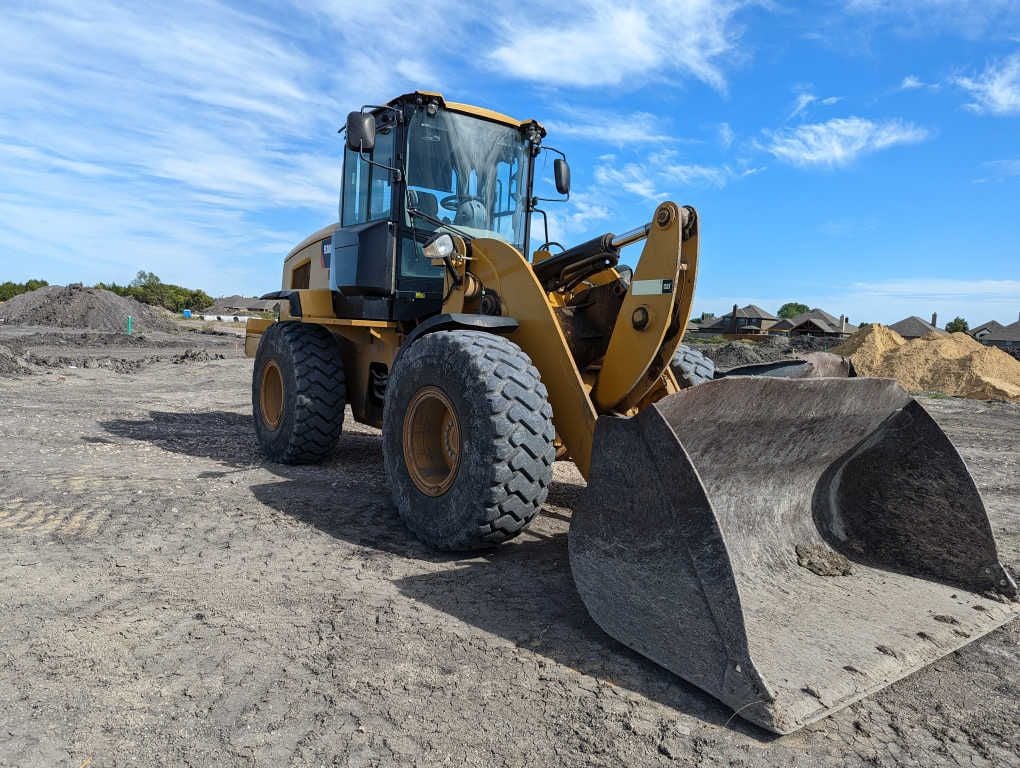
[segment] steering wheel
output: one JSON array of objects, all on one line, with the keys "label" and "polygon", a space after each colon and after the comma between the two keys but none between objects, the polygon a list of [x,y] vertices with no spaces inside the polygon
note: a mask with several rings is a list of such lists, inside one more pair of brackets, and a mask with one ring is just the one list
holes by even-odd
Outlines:
[{"label": "steering wheel", "polygon": [[446,210],[456,212],[462,203],[476,201],[484,205],[484,199],[478,196],[470,195],[461,196],[454,194],[444,197],[439,201],[439,205]]}]

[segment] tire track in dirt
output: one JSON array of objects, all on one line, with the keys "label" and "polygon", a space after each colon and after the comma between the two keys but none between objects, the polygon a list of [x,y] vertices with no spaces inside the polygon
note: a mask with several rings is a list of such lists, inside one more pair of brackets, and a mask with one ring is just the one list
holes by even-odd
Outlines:
[{"label": "tire track in dirt", "polygon": [[[777,740],[744,725],[719,703],[604,636],[588,617],[570,581],[564,536],[581,481],[573,467],[559,462],[544,511],[521,538],[481,556],[439,556],[417,543],[400,523],[385,483],[378,432],[347,424],[336,456],[320,467],[284,467],[262,461],[251,433],[248,361],[233,360],[151,369],[127,376],[91,369],[0,384],[0,593],[0,765],[147,765],[542,766],[859,766],[1018,765],[1020,623],[1015,623],[797,734]],[[932,408],[947,419],[979,482],[996,484],[989,506],[998,532],[1014,535],[1020,408],[940,400]],[[83,521],[73,533],[63,529],[76,514]]]},{"label": "tire track in dirt", "polygon": [[95,537],[111,515],[110,506],[116,495],[111,492],[110,481],[80,476],[46,477],[51,493],[67,499],[67,506],[61,505],[40,498],[8,497],[0,493],[0,529],[5,535],[26,534],[51,534],[57,536],[74,536]]}]

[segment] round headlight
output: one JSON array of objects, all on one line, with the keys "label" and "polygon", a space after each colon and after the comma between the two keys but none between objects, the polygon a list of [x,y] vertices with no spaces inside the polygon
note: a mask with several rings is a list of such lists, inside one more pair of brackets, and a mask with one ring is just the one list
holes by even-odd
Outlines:
[{"label": "round headlight", "polygon": [[454,244],[452,238],[449,234],[444,233],[438,235],[425,244],[423,251],[425,257],[431,259],[444,259],[450,256],[454,251]]}]

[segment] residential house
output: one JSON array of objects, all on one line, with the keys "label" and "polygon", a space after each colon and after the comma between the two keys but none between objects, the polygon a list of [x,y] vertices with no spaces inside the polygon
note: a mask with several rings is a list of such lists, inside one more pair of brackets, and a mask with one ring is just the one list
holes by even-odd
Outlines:
[{"label": "residential house", "polygon": [[780,320],[770,328],[770,333],[785,333],[791,336],[805,336],[846,338],[858,330],[857,326],[850,324],[847,318],[843,315],[838,318],[819,308],[815,308],[790,318]]},{"label": "residential house", "polygon": [[742,308],[735,305],[729,313],[701,324],[701,331],[719,334],[766,334],[769,330],[778,320],[776,316],[755,305],[748,305]]},{"label": "residential house", "polygon": [[893,330],[905,339],[912,339],[924,337],[932,333],[943,336],[948,335],[947,332],[936,327],[937,315],[933,314],[931,323],[928,322],[917,316],[911,316],[897,322],[888,326],[892,330]]},{"label": "residential house", "polygon": [[991,331],[980,339],[983,344],[997,347],[1010,354],[1020,361],[1020,320],[997,330]]},{"label": "residential house", "polygon": [[211,315],[230,316],[248,313],[267,312],[272,311],[278,300],[265,300],[234,295],[215,299],[214,303],[200,312],[204,315]]},{"label": "residential house", "polygon": [[1003,330],[1006,326],[994,320],[979,325],[969,331],[970,335],[977,340],[982,340],[991,333]]}]

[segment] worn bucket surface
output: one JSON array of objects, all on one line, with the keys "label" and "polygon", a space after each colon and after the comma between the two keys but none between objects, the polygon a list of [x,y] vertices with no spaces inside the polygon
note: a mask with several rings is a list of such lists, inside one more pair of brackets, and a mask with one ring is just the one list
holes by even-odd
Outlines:
[{"label": "worn bucket surface", "polygon": [[615,638],[724,701],[742,717],[780,734],[793,731],[881,688],[1003,624],[1018,614],[1015,584],[1000,564],[983,502],[958,452],[931,417],[892,380],[861,378],[796,380],[737,376],[710,382],[666,398],[632,418],[601,417],[597,423],[591,474],[568,533],[571,565],[580,595],[596,622]]}]

